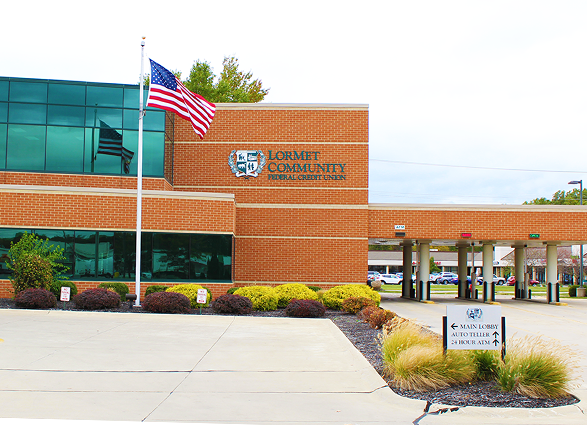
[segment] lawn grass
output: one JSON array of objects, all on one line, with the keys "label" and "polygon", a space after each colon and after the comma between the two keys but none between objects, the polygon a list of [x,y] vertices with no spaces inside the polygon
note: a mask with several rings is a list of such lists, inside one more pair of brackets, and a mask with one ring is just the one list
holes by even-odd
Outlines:
[{"label": "lawn grass", "polygon": [[[457,285],[440,285],[433,284],[431,287],[431,294],[455,294],[455,297],[458,292]],[[515,286],[506,286],[496,285],[496,295],[510,295],[514,297]],[[545,297],[547,296],[547,286],[532,286],[530,288],[532,296]],[[402,294],[402,289],[401,285],[382,285],[380,292]],[[568,291],[568,286],[562,286],[560,289],[560,298],[569,298]],[[482,285],[477,285],[477,288],[481,293],[482,289]]]}]

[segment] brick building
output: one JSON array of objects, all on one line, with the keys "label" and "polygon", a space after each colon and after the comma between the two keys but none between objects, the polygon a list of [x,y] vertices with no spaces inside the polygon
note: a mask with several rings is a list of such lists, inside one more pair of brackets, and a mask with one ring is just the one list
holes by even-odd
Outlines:
[{"label": "brick building", "polygon": [[[587,226],[583,209],[577,206],[466,206],[383,204],[368,204],[369,146],[367,105],[219,104],[212,125],[202,141],[187,122],[161,110],[148,109],[144,122],[144,138],[141,279],[141,293],[151,284],[202,283],[218,296],[232,286],[271,285],[296,282],[328,288],[340,284],[366,282],[369,239],[402,245],[405,267],[411,267],[413,248],[419,253],[419,267],[425,277],[430,244],[454,245],[464,252],[474,243],[484,245],[483,261],[491,264],[493,247],[500,244],[522,250],[527,246],[547,246],[547,254],[558,246],[586,240]],[[71,280],[83,291],[105,281],[125,281],[134,292],[137,164],[133,156],[138,147],[138,86],[0,77],[0,257],[25,231],[33,232],[64,248]],[[9,270],[0,262],[0,296],[10,296]],[[107,154],[101,149],[107,141],[131,152],[127,156]],[[414,296],[407,285],[403,296]]]}]

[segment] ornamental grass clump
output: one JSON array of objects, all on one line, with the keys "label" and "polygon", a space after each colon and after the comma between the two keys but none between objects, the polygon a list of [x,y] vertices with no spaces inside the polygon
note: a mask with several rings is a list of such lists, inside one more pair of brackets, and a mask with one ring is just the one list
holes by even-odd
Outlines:
[{"label": "ornamental grass clump", "polygon": [[508,341],[508,348],[504,365],[499,369],[497,380],[502,390],[518,393],[533,398],[558,398],[566,396],[571,388],[572,371],[576,366],[578,355],[568,347],[563,346],[552,339],[547,341],[538,336],[527,336],[523,338]]},{"label": "ornamental grass clump", "polygon": [[471,361],[469,353],[462,351],[450,351],[444,356],[440,338],[433,334],[423,331],[421,327],[412,322],[408,321],[398,325],[392,333],[383,336],[380,341],[383,358],[385,375],[393,384],[403,389],[418,391],[434,390],[472,381],[475,374],[475,368]]},{"label": "ornamental grass clump", "polygon": [[469,353],[471,354],[471,359],[476,370],[476,379],[484,381],[495,380],[498,375],[500,368],[502,364],[501,359],[501,352],[498,350],[473,350]]},{"label": "ornamental grass clump", "polygon": [[48,290],[40,288],[30,288],[18,293],[15,298],[15,304],[17,307],[31,309],[48,309],[56,306],[56,297]]},{"label": "ornamental grass clump", "polygon": [[[186,296],[190,301],[192,308],[208,307],[211,299],[211,292],[206,287],[196,284],[180,284],[166,289],[166,292],[171,292],[180,293]],[[206,303],[202,304],[197,304],[197,293],[199,289],[205,289],[207,292]]]},{"label": "ornamental grass clump", "polygon": [[262,311],[268,311],[277,310],[279,298],[274,288],[263,286],[251,286],[249,287],[243,287],[234,292],[234,294],[244,296],[250,299],[253,305],[253,310]]},{"label": "ornamental grass clump", "polygon": [[305,285],[297,283],[293,283],[289,284],[283,284],[278,286],[274,288],[279,298],[278,301],[278,308],[284,308],[289,304],[291,300],[296,299],[300,300],[304,299],[313,300],[317,300],[318,298],[316,292],[312,290]]},{"label": "ornamental grass clump", "polygon": [[173,314],[180,313],[189,313],[191,308],[191,303],[187,296],[180,293],[160,291],[146,295],[142,303],[142,308],[147,311],[155,313],[168,313]]},{"label": "ornamental grass clump", "polygon": [[346,299],[352,297],[366,297],[371,299],[379,305],[381,299],[381,295],[367,286],[362,284],[350,284],[346,285],[338,285],[326,291],[322,296],[321,300],[327,308],[338,310],[342,309],[342,302]]}]

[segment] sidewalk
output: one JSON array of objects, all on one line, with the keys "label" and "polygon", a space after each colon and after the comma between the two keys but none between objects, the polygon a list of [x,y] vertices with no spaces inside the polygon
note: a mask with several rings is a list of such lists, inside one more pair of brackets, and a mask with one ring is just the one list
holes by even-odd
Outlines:
[{"label": "sidewalk", "polygon": [[[6,418],[216,424],[340,424],[373,425],[377,424],[488,423],[585,424],[586,418],[576,405],[552,409],[512,409],[464,408],[443,411],[446,406],[432,406],[425,415],[426,402],[401,397],[392,392],[378,374],[330,320],[318,319],[136,314],[16,310],[0,310],[0,418]],[[426,320],[442,312],[441,304],[430,305],[395,299],[383,301],[384,307],[399,312],[416,313]]]}]

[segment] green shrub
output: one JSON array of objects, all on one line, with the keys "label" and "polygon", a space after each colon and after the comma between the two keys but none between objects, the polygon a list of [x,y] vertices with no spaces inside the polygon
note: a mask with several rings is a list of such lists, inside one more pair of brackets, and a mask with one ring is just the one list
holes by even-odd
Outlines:
[{"label": "green shrub", "polygon": [[157,291],[145,296],[145,297],[142,303],[142,308],[149,312],[158,313],[169,313],[173,314],[178,313],[189,313],[191,308],[191,303],[187,296],[180,293],[173,292]]},{"label": "green shrub", "polygon": [[169,287],[165,285],[151,285],[147,287],[145,293],[145,297],[153,293],[160,292],[165,292]]},{"label": "green shrub", "polygon": [[249,298],[235,294],[224,294],[215,299],[212,303],[212,308],[215,313],[222,314],[242,315],[251,313],[253,308],[253,303]]},{"label": "green shrub", "polygon": [[[211,299],[211,292],[206,288],[200,285],[196,284],[180,284],[166,289],[166,292],[174,292],[184,294],[190,301],[192,308],[208,307]],[[199,289],[206,289],[207,291],[206,304],[197,304],[197,293]]]},{"label": "green shrub", "polygon": [[76,294],[77,296],[78,291],[77,287],[74,282],[69,281],[65,281],[53,280],[50,290],[57,299],[59,299],[61,295],[61,287],[69,287],[70,289],[70,297],[73,298]]},{"label": "green shrub", "polygon": [[54,279],[52,266],[48,260],[38,255],[33,254],[21,255],[19,259],[13,266],[13,273],[10,278],[16,295],[22,291],[31,288],[41,288],[46,290],[50,289]]},{"label": "green shrub", "polygon": [[249,287],[243,287],[238,289],[234,294],[248,297],[252,302],[254,310],[263,311],[277,310],[279,298],[274,288],[263,286],[251,286]]},{"label": "green shrub", "polygon": [[501,353],[496,350],[471,350],[471,359],[476,370],[476,375],[477,379],[485,381],[496,379],[501,363]]},{"label": "green shrub", "polygon": [[119,294],[111,290],[103,288],[95,288],[86,290],[75,296],[73,300],[77,308],[84,310],[99,310],[119,307],[121,302]]},{"label": "green shrub", "polygon": [[238,287],[232,287],[227,290],[227,294],[233,294],[236,293],[234,292],[240,288]]},{"label": "green shrub", "polygon": [[556,398],[566,396],[570,390],[573,366],[576,356],[574,352],[552,340],[546,341],[540,337],[524,337],[523,339],[508,341],[508,349],[504,364],[498,371],[498,382],[502,390],[518,393],[532,398]]},{"label": "green shrub", "polygon": [[365,297],[351,297],[344,300],[341,305],[341,309],[346,312],[353,314],[357,314],[359,312],[364,308],[368,306],[372,306],[377,307],[377,303],[373,299]]},{"label": "green shrub", "polygon": [[327,308],[321,303],[319,301],[307,299],[301,300],[296,299],[292,299],[285,309],[286,316],[291,317],[299,317],[310,318],[323,317]]},{"label": "green shrub", "polygon": [[570,285],[568,288],[568,292],[570,297],[576,297],[577,295],[577,288],[580,286],[576,285]]},{"label": "green shrub", "polygon": [[18,293],[15,298],[15,305],[18,307],[32,309],[48,309],[56,306],[56,298],[50,291],[40,288],[29,288]]},{"label": "green shrub", "polygon": [[327,308],[338,310],[342,309],[342,302],[346,299],[352,297],[366,297],[375,301],[378,306],[381,300],[381,296],[378,292],[374,291],[366,285],[360,284],[349,284],[347,285],[339,285],[332,288],[325,292],[322,297],[322,301]]},{"label": "green shrub", "polygon": [[315,292],[317,292],[321,290],[323,288],[317,287],[319,286],[306,285],[309,289]]},{"label": "green shrub", "polygon": [[305,285],[297,283],[293,283],[287,284],[280,285],[274,288],[278,296],[278,307],[283,308],[287,306],[292,299],[304,300],[302,299],[315,300],[319,299],[316,292],[311,290]]},{"label": "green shrub", "polygon": [[129,292],[129,288],[128,287],[125,283],[119,282],[103,282],[105,283],[101,283],[98,287],[100,288],[111,289],[118,293],[120,295],[121,301],[126,301],[126,296]]},{"label": "green shrub", "polygon": [[381,329],[383,326],[385,324],[397,315],[392,311],[380,308],[377,308],[377,310],[373,310],[364,320],[366,322],[370,325],[371,328],[376,329]]}]

